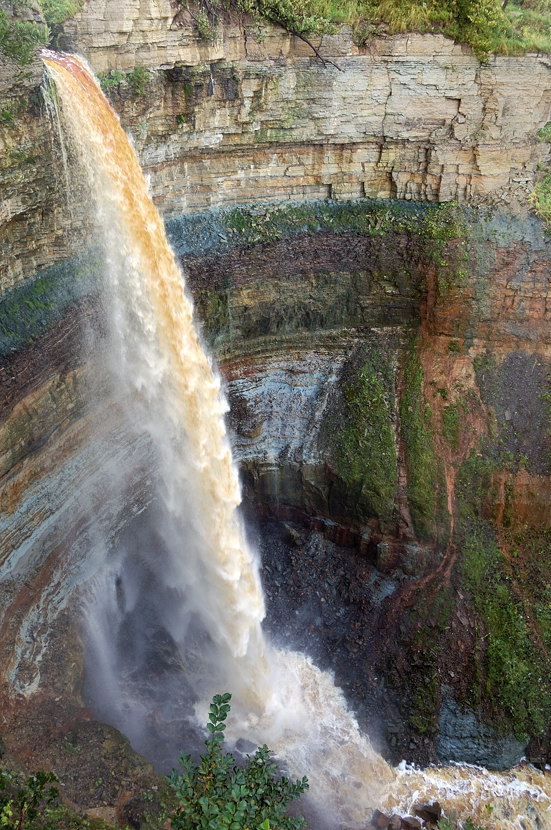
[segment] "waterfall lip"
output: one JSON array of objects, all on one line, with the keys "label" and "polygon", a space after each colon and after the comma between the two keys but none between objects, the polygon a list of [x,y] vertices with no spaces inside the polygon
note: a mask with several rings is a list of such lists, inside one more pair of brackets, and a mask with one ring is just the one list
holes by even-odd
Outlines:
[{"label": "waterfall lip", "polygon": [[39,55],[46,67],[51,68],[60,67],[71,74],[82,86],[99,86],[93,73],[89,67],[86,60],[76,54],[54,50],[47,48],[40,49]]},{"label": "waterfall lip", "polygon": [[47,48],[40,49],[39,55],[42,60],[46,62],[51,61],[61,64],[66,65],[72,64],[72,60],[74,57],[72,54]]}]

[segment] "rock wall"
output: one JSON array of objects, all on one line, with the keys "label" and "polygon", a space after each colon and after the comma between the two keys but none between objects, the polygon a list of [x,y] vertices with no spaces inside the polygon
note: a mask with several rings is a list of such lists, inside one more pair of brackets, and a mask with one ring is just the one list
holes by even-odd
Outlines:
[{"label": "rock wall", "polygon": [[[534,133],[548,121],[551,104],[548,59],[542,56],[497,57],[482,65],[466,49],[439,35],[408,35],[374,39],[365,47],[356,47],[349,32],[324,37],[318,48],[339,67],[317,61],[305,44],[272,27],[261,30],[248,19],[224,19],[212,44],[200,40],[192,14],[166,2],[121,4],[114,1],[85,3],[82,11],[57,29],[58,45],[84,54],[96,72],[107,76],[110,97],[132,137],[151,182],[152,195],[166,217],[193,210],[263,200],[370,197],[436,201],[489,199],[507,202],[516,197],[526,200],[549,146],[536,140]],[[0,145],[5,154],[2,166],[2,226],[3,252],[0,281],[3,288],[80,248],[85,217],[73,206],[71,215],[66,206],[67,175],[63,168],[56,127],[46,118],[37,87],[42,71],[38,62],[25,74],[6,63],[0,69],[0,93],[7,104],[0,128]],[[72,177],[67,185],[73,190],[79,185]]]},{"label": "rock wall", "polygon": [[[346,546],[359,575],[346,600],[378,636],[377,648],[356,633],[328,662],[357,654],[357,677],[344,684],[355,706],[365,712],[365,688],[387,717],[381,740],[390,754],[422,760],[453,757],[453,723],[489,721],[506,733],[541,734],[548,711],[544,671],[551,646],[545,621],[549,515],[549,242],[530,210],[529,194],[549,156],[549,144],[537,141],[535,132],[549,120],[551,94],[546,57],[494,58],[482,65],[464,48],[438,35],[379,37],[360,49],[347,32],[323,38],[319,50],[338,65],[324,65],[287,33],[228,16],[213,43],[201,41],[191,12],[160,2],[122,4],[92,1],[56,31],[57,45],[84,53],[102,80],[134,143],[186,270],[205,332],[220,360],[232,403],[231,423],[247,496],[261,514],[290,521],[291,544],[303,555],[302,527]],[[98,264],[82,185],[37,89],[43,71],[37,62],[25,77],[7,62],[0,67],[1,121],[0,304],[2,567],[0,646],[5,667],[1,692],[6,711],[40,694],[65,694],[81,705],[81,662],[54,646],[76,587],[94,572],[81,553],[90,547],[91,513],[115,535],[148,503],[149,447],[118,429],[116,396],[104,386],[101,325],[98,321]],[[492,627],[497,608],[477,590],[464,551],[475,547],[505,618],[514,604],[517,639],[503,644]],[[111,516],[104,460],[116,444],[133,469],[126,514]],[[499,701],[492,672],[505,671],[508,647],[534,668],[532,684],[543,704],[513,698],[514,677],[503,682],[508,694]],[[488,728],[476,753],[499,764],[494,728]],[[451,199],[463,206],[442,212],[439,205]],[[492,662],[490,643],[504,664]],[[482,697],[471,694],[475,677]]]}]

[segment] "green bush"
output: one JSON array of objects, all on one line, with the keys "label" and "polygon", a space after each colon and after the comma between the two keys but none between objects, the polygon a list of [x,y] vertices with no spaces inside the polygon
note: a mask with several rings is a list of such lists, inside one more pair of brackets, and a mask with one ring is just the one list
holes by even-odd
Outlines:
[{"label": "green bush", "polygon": [[150,77],[149,71],[143,65],[137,65],[132,71],[128,73],[127,80],[134,95],[141,96],[145,94]]},{"label": "green bush", "polygon": [[217,24],[218,17],[211,19],[206,11],[200,11],[195,18],[195,22],[200,39],[209,42],[214,42],[217,38],[218,35]]},{"label": "green bush", "polygon": [[16,20],[4,10],[0,8],[0,52],[22,65],[29,64],[32,60],[37,47],[49,42],[49,32],[48,27],[30,20]]},{"label": "green bush", "polygon": [[80,10],[83,4],[83,0],[41,0],[41,4],[45,20],[50,25],[54,25],[59,24],[72,17]]},{"label": "green bush", "polygon": [[104,92],[108,93],[112,91],[122,92],[129,89],[134,96],[141,96],[145,95],[151,76],[149,71],[143,65],[138,65],[134,69],[127,73],[117,70],[112,70],[105,74],[97,75],[100,85]]},{"label": "green bush", "polygon": [[39,771],[32,775],[24,782],[20,782],[15,775],[5,771],[0,771],[0,827],[7,830],[57,830],[57,825],[52,817],[52,806],[57,802],[59,793],[54,785],[58,780],[56,776],[50,772]]},{"label": "green bush", "polygon": [[209,721],[207,725],[210,735],[205,742],[206,751],[196,766],[189,755],[180,755],[181,772],[174,770],[169,779],[180,805],[170,817],[172,830],[244,830],[248,828],[263,830],[294,830],[305,825],[303,817],[293,817],[286,815],[287,806],[294,799],[300,796],[309,786],[306,778],[293,782],[278,773],[276,765],[270,761],[270,752],[266,746],[259,748],[253,756],[249,756],[245,766],[238,766],[232,753],[222,753],[223,733],[226,727],[225,723],[230,707],[231,694],[227,693],[222,695],[215,695],[210,706]]}]

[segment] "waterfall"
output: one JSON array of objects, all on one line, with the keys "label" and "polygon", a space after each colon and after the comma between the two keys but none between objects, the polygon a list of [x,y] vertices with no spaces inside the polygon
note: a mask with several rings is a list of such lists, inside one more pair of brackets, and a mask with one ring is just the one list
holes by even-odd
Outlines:
[{"label": "waterfall", "polygon": [[[313,799],[335,826],[366,826],[371,807],[386,805],[406,812],[414,798],[465,799],[466,786],[449,784],[463,779],[462,774],[392,770],[370,746],[329,674],[321,671],[305,655],[273,648],[263,635],[264,604],[256,556],[248,544],[239,512],[240,488],[224,425],[226,406],[219,378],[194,328],[192,304],[132,146],[89,70],[77,57],[46,52],[42,56],[59,95],[64,129],[88,179],[98,243],[104,249],[105,275],[102,298],[107,333],[103,360],[110,375],[117,414],[138,446],[146,442],[151,460],[151,506],[156,521],[136,520],[136,532],[110,546],[105,529],[98,528],[96,550],[98,569],[85,610],[98,709],[139,744],[141,726],[148,716],[147,703],[132,685],[133,661],[145,659],[133,635],[169,654],[168,662],[181,659],[199,718],[205,713],[211,693],[229,691],[234,695],[229,734],[267,744],[287,763],[292,776],[308,775]],[[531,780],[522,791],[530,804],[542,801],[541,816],[551,803],[540,782]],[[469,812],[486,803],[482,785],[473,791]],[[128,489],[125,472],[112,466],[123,499]],[[178,710],[166,701],[169,718],[178,719]],[[168,697],[178,696],[178,681],[170,686]],[[491,802],[497,784],[486,793]]]}]

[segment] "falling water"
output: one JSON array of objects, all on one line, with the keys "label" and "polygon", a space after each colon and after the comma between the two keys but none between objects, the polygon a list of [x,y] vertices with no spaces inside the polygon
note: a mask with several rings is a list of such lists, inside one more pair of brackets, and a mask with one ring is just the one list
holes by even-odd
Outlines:
[{"label": "falling water", "polygon": [[[123,543],[118,556],[109,555],[107,543],[88,609],[88,629],[99,696],[111,702],[113,722],[132,735],[143,713],[120,675],[121,652],[113,648],[114,635],[133,614],[135,628],[151,610],[183,653],[195,634],[193,619],[201,620],[201,633],[194,656],[193,694],[204,702],[196,708],[201,717],[211,693],[228,689],[233,692],[232,722],[235,734],[268,744],[287,762],[292,775],[308,775],[314,800],[337,825],[365,825],[370,807],[383,805],[406,812],[412,800],[431,797],[472,810],[495,791],[505,798],[507,787],[484,771],[471,776],[461,768],[428,772],[391,770],[362,734],[332,679],[301,654],[276,650],[265,641],[261,625],[265,611],[256,558],[248,545],[238,511],[240,488],[224,426],[225,402],[218,377],[194,329],[192,305],[132,147],[92,75],[79,58],[47,52],[42,55],[60,97],[64,126],[87,173],[106,265],[104,304],[108,330],[108,362],[120,411],[138,444],[146,436],[154,461],[157,510],[161,518],[147,540]],[[535,772],[526,784],[517,776],[511,803],[517,805],[524,799],[542,822],[551,802]],[[120,478],[121,499],[126,491],[125,470],[112,470]],[[518,827],[502,818],[495,828]],[[544,826],[530,816],[526,827]],[[486,781],[469,789],[464,781]],[[133,645],[123,638],[129,652]]]}]

